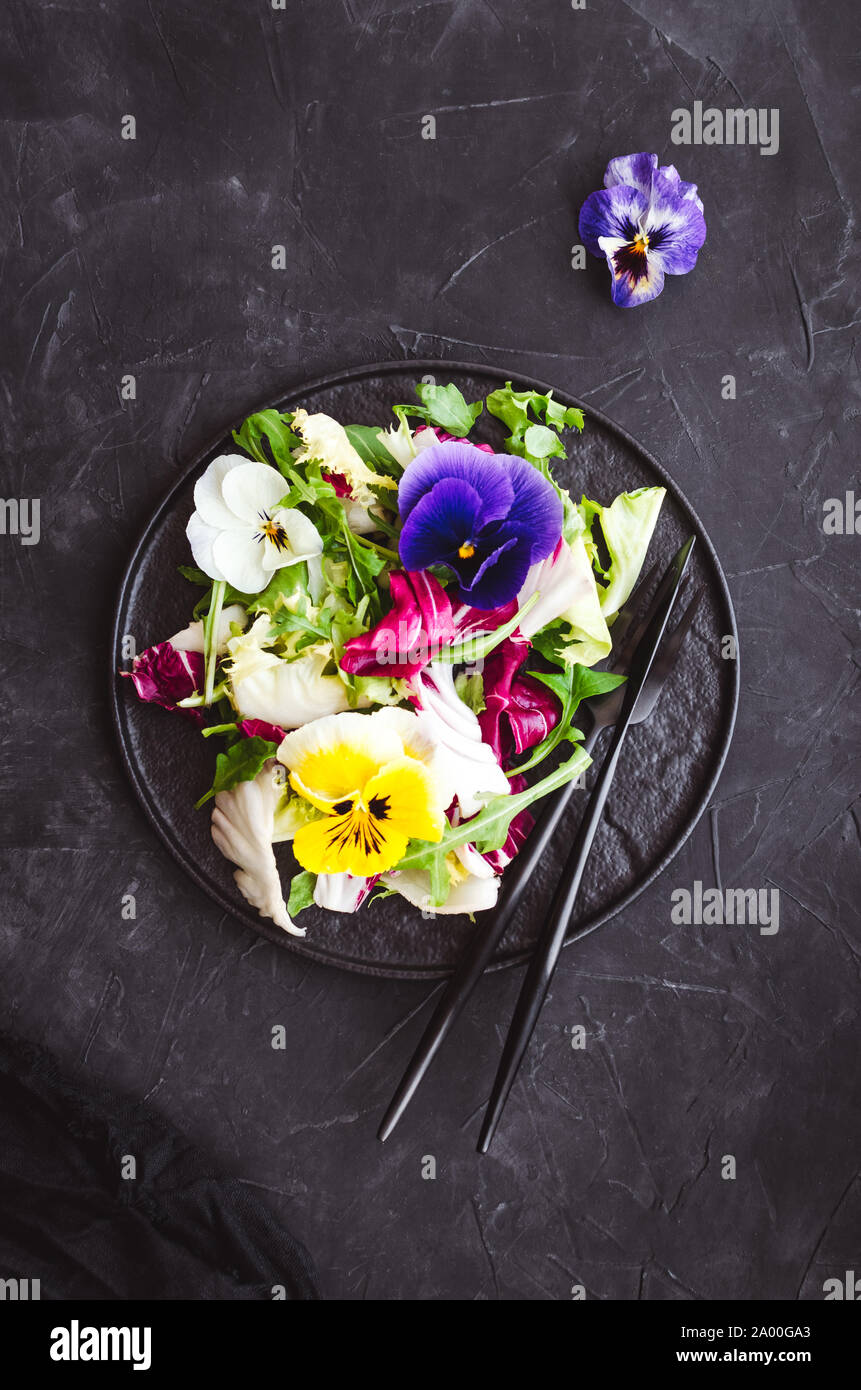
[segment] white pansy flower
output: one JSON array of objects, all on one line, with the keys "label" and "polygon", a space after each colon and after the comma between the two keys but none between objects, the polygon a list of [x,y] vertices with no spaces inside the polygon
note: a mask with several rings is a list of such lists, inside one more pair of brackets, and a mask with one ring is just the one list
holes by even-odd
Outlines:
[{"label": "white pansy flower", "polygon": [[338,421],[323,413],[308,414],[307,410],[299,409],[294,414],[291,427],[303,438],[303,447],[293,455],[297,464],[316,459],[325,471],[343,476],[351,489],[352,501],[367,509],[379,500],[371,490],[372,486],[397,489],[395,480],[376,473],[368,467],[350,441],[345,429]]},{"label": "white pansy flower", "polygon": [[194,487],[195,508],[186,531],[196,563],[212,580],[225,581],[244,594],[258,593],[267,586],[275,570],[321,554],[323,544],[314,524],[297,509],[278,507],[289,485],[275,468],[237,455],[221,455],[212,462]]}]

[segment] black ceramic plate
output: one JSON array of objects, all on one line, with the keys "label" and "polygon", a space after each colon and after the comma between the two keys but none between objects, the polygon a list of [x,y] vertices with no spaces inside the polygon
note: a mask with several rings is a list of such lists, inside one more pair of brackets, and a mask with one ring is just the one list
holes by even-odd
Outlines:
[{"label": "black ceramic plate", "polygon": [[[649,554],[668,558],[691,531],[698,536],[691,567],[694,583],[704,586],[704,597],[674,673],[650,721],[629,733],[603,822],[586,869],[573,926],[591,931],[630,904],[679,850],[708,803],[729,747],[738,697],[738,661],[721,659],[721,639],[736,632],[727,586],[712,545],[695,513],[659,464],[626,433],[586,405],[586,429],[568,440],[569,463],[556,459],[557,476],[574,494],[608,502],[621,491],[662,483],[668,491]],[[335,915],[311,908],[301,917],[308,934],[302,939],[285,934],[249,907],[234,886],[232,865],[219,854],[210,839],[208,810],[194,811],[194,799],[211,783],[215,752],[183,718],[138,701],[130,681],[117,678],[122,634],[133,633],[139,651],[185,626],[196,594],[176,569],[190,560],[184,530],[193,507],[193,484],[213,457],[235,447],[229,437],[220,440],[191,466],[159,506],[135,550],[121,587],[112,639],[111,670],[113,711],[125,766],[145,812],[173,855],[209,896],[254,931],[295,952],[351,970],[392,977],[436,977],[449,973],[474,925],[464,916],[442,916],[430,921],[395,895],[366,906],[356,915]],[[414,384],[428,373],[457,384],[469,401],[483,397],[505,381],[505,375],[488,367],[434,361],[381,364],[315,382],[273,403],[279,408],[327,412],[344,423],[388,423],[392,404],[414,399]],[[555,842],[495,960],[498,966],[522,961],[534,942],[587,793],[578,790]],[[483,414],[473,434],[499,446],[503,435],[497,421]],[[295,868],[289,846],[275,847],[284,878]],[[516,385],[547,391],[546,384],[520,378]],[[583,405],[561,391],[554,393],[565,405]]]}]

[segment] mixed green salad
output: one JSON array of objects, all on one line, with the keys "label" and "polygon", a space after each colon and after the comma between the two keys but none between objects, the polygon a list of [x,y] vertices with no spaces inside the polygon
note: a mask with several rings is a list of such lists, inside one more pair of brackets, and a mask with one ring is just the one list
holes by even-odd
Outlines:
[{"label": "mixed green salad", "polygon": [[[427,913],[472,913],[494,907],[502,875],[532,826],[532,805],[585,770],[589,763],[575,719],[581,702],[618,684],[621,678],[594,668],[610,653],[612,622],[637,580],[664,497],[662,487],[639,488],[605,503],[571,497],[554,472],[585,423],[581,412],[538,392],[506,386],[470,404],[454,384],[421,383],[414,403],[396,405],[392,422],[356,426],[320,413],[265,411],[250,416],[233,435],[236,450],[213,459],[197,482],[187,532],[191,556],[180,572],[199,592],[188,627],[136,656],[129,674],[141,699],[185,716],[217,749],[211,788],[191,790],[248,903],[289,933],[305,935],[295,918],[311,903],[336,912],[354,912],[369,899],[396,892]],[[289,840],[297,868],[283,882],[272,846]],[[499,448],[469,438],[488,416],[498,422]]]}]

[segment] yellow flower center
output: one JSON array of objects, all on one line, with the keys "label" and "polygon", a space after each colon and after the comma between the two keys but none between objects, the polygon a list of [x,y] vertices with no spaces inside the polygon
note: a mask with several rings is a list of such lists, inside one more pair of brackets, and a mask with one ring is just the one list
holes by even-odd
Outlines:
[{"label": "yellow flower center", "polygon": [[461,559],[469,559],[473,557],[475,552],[475,548],[473,544],[469,542],[465,542],[458,548],[458,554]]},{"label": "yellow flower center", "polygon": [[637,236],[632,244],[632,250],[638,254],[645,254],[649,244],[648,238],[644,233]]},{"label": "yellow flower center", "polygon": [[287,548],[288,544],[287,534],[283,526],[265,512],[261,512],[260,539],[269,540],[280,551]]}]

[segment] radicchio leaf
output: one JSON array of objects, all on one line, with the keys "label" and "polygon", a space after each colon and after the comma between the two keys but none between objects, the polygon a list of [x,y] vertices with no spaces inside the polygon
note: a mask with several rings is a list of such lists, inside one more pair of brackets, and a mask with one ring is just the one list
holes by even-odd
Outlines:
[{"label": "radicchio leaf", "polygon": [[527,675],[518,674],[531,645],[523,638],[509,637],[495,649],[485,663],[483,673],[485,710],[478,716],[483,740],[492,747],[500,763],[505,766],[515,754],[519,754],[541,742],[559,721],[559,702],[547,688]]},{"label": "radicchio leaf", "polygon": [[439,650],[450,643],[456,634],[451,605],[445,590],[434,576],[426,572],[396,572],[390,576],[390,587],[393,604],[388,614],[371,630],[348,641],[340,661],[341,669],[353,676],[409,677],[422,670]]},{"label": "radicchio leaf", "polygon": [[[176,650],[168,640],[149,648],[135,657],[131,671],[120,673],[133,681],[137,694],[142,701],[156,704],[168,710],[176,709],[180,700],[187,698],[202,688],[204,676],[204,659],[200,653]],[[203,723],[201,712],[195,709],[180,709],[181,713],[199,725]]]}]

